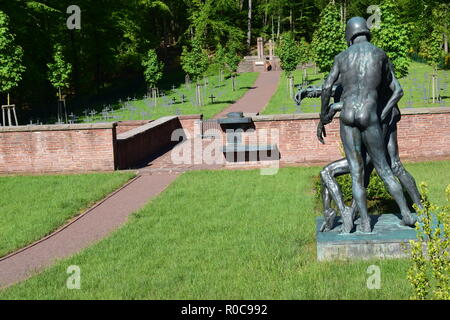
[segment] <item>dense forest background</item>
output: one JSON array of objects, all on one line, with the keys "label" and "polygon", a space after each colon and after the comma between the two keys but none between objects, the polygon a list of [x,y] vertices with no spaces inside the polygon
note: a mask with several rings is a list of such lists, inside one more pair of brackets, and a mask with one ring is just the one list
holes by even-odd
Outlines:
[{"label": "dense forest background", "polygon": [[[171,81],[183,81],[184,75],[180,67],[180,59],[183,47],[189,45],[193,38],[201,38],[203,47],[212,58],[218,48],[226,47],[230,42],[239,43],[239,52],[243,54],[249,53],[258,36],[278,41],[284,32],[292,32],[296,41],[306,45],[314,41],[315,30],[319,28],[323,9],[330,4],[336,7],[342,26],[350,16],[370,17],[367,8],[381,0],[264,0],[80,0],[73,1],[59,0],[29,1],[25,0],[0,0],[0,10],[9,17],[9,31],[14,37],[14,43],[23,49],[22,65],[26,68],[19,85],[11,91],[12,102],[18,105],[23,114],[40,114],[44,117],[54,113],[57,97],[57,91],[48,79],[49,65],[53,60],[55,44],[61,48],[63,57],[72,67],[65,94],[73,105],[82,105],[107,96],[128,94],[137,87],[144,86],[142,60],[150,49],[156,49],[157,55],[164,63],[164,77],[172,77]],[[448,53],[448,1],[428,0],[397,0],[396,5],[399,19],[398,24],[407,30],[410,57],[426,56],[427,46],[424,42],[438,25],[441,31],[442,50]],[[74,4],[81,8],[81,29],[69,30],[66,23],[70,15],[66,8]],[[436,9],[442,14],[442,19],[432,18],[438,16]],[[6,98],[6,92],[1,95],[2,105]]]}]

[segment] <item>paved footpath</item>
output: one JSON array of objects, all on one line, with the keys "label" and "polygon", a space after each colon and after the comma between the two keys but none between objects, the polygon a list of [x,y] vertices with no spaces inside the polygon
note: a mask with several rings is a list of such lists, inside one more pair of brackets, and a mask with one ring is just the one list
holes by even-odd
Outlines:
[{"label": "paved footpath", "polygon": [[147,202],[162,191],[176,179],[177,174],[154,174],[139,176],[106,198],[69,224],[47,237],[19,251],[0,259],[0,288],[5,287],[27,278],[53,264],[56,259],[61,259],[72,255],[100,240],[126,222],[129,215],[143,207]]},{"label": "paved footpath", "polygon": [[[125,223],[130,215],[140,209],[150,200],[161,192],[175,180],[179,173],[191,170],[214,169],[224,169],[224,166],[210,165],[181,165],[177,166],[172,163],[169,151],[148,164],[145,168],[141,169],[139,176],[91,208],[71,222],[55,232],[31,245],[0,259],[0,288],[9,286],[32,276],[55,263],[55,260],[68,257],[97,242]],[[228,112],[239,111],[247,113],[256,113],[263,110],[278,87],[280,72],[275,71],[261,73],[254,85],[241,99],[219,114],[215,118],[224,117]]]},{"label": "paved footpath", "polygon": [[262,112],[267,105],[273,95],[276,91],[278,87],[281,71],[271,71],[269,72],[261,72],[259,76],[255,82],[252,88],[249,89],[244,96],[229,107],[218,114],[213,118],[221,118],[226,117],[226,113],[233,112],[256,113]]}]

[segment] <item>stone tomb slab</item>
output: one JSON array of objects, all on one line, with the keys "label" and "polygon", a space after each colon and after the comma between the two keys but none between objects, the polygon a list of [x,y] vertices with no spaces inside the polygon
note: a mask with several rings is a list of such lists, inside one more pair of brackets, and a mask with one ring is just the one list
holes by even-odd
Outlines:
[{"label": "stone tomb slab", "polygon": [[[341,234],[340,229],[341,221],[340,216],[336,218],[335,228],[330,232],[320,232],[319,230],[325,218],[319,216],[316,220],[317,261],[347,260],[364,260],[380,258],[392,259],[393,258],[406,258],[408,255],[406,249],[409,248],[409,240],[416,240],[416,229],[400,225],[401,220],[401,216],[396,214],[384,214],[376,216],[374,215],[370,216],[372,224],[372,233],[364,233],[353,230],[351,234]],[[360,221],[359,217],[355,223],[357,230]]]}]

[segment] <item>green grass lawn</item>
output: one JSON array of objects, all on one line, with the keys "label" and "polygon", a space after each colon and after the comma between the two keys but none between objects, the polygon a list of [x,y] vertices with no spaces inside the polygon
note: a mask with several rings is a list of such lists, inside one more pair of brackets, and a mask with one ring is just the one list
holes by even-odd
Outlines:
[{"label": "green grass lawn", "polygon": [[12,176],[0,177],[0,257],[40,239],[56,229],[88,207],[122,185],[135,175],[131,173],[104,173],[100,174],[64,175],[28,176]]},{"label": "green grass lawn", "polygon": [[[110,119],[105,118],[101,112],[102,108],[98,106],[96,115],[86,117],[83,115],[77,115],[85,122],[97,122],[127,120],[156,119],[164,116],[196,114],[203,114],[206,119],[210,118],[220,112],[243,96],[254,83],[260,73],[243,73],[238,75],[236,82],[237,91],[232,91],[232,87],[231,78],[226,78],[220,83],[218,75],[208,77],[208,85],[202,89],[205,105],[199,107],[194,105],[195,99],[195,83],[187,87],[184,83],[180,86],[164,91],[165,97],[159,97],[157,100],[157,106],[153,106],[153,100],[148,98],[142,97],[140,99],[116,103],[114,106],[109,106],[115,111],[110,114]],[[215,96],[214,103],[211,103],[210,95]],[[182,103],[182,94],[186,97],[186,102]],[[175,98],[175,103],[171,100]]]},{"label": "green grass lawn", "polygon": [[[133,216],[127,224],[104,240],[74,256],[59,263],[31,279],[0,292],[0,299],[370,299],[407,299],[412,293],[405,274],[410,263],[406,260],[386,260],[316,263],[315,236],[315,217],[320,215],[312,188],[314,178],[319,172],[319,167],[283,168],[275,176],[260,176],[259,170],[245,171],[199,171],[185,173],[160,195]],[[431,201],[444,204],[444,188],[450,181],[450,161],[429,163],[407,164],[408,168],[418,181],[429,181]],[[77,264],[81,270],[81,290],[66,289],[67,267]],[[368,267],[373,264],[381,267],[381,290],[369,290],[366,285]]]},{"label": "green grass lawn", "polygon": [[[409,71],[409,75],[400,81],[405,93],[399,104],[400,108],[416,108],[450,106],[450,70],[438,70],[438,76],[440,80],[440,94],[442,98],[442,103],[431,103],[431,81],[432,67],[422,63],[412,62]],[[265,109],[261,114],[303,113],[320,112],[320,98],[307,98],[302,101],[301,107],[296,106],[295,102],[289,98],[287,79],[283,71],[278,89]],[[314,68],[307,69],[308,79],[311,85],[319,85],[323,83],[324,73],[319,73],[315,74]],[[296,86],[302,83],[302,71],[298,70],[294,72],[294,81]]]}]

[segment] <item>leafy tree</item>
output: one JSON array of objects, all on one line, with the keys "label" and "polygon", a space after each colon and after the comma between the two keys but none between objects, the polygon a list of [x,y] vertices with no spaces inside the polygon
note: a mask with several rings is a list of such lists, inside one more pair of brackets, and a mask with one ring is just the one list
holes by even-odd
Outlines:
[{"label": "leafy tree", "polygon": [[235,91],[236,89],[235,78],[236,78],[238,66],[242,59],[239,53],[240,48],[239,44],[235,41],[229,41],[227,45],[224,57],[226,67],[231,74],[232,84],[232,90]]},{"label": "leafy tree", "polygon": [[311,46],[306,40],[303,36],[300,41],[298,47],[300,60],[298,61],[303,64],[311,61],[313,57],[312,56],[312,52]]},{"label": "leafy tree", "polygon": [[58,90],[60,100],[62,99],[61,92],[62,88],[69,88],[70,83],[69,82],[70,75],[72,71],[72,65],[67,62],[63,54],[63,48],[61,44],[57,43],[54,48],[53,62],[47,64],[49,69],[48,76],[49,80],[54,88]]},{"label": "leafy tree", "polygon": [[330,2],[323,10],[320,16],[320,22],[313,36],[312,47],[314,51],[314,56],[316,64],[321,72],[329,72],[333,64],[334,57],[345,49],[346,45],[344,37],[345,32],[341,20],[340,14],[333,2]]},{"label": "leafy tree", "polygon": [[216,49],[216,51],[214,57],[214,64],[218,67],[219,71],[219,78],[221,82],[222,80],[223,74],[223,70],[226,66],[225,55],[226,53],[224,47],[219,43]]},{"label": "leafy tree", "polygon": [[432,84],[432,100],[434,104],[436,102],[437,92],[437,70],[440,63],[441,63],[444,56],[444,52],[442,49],[442,45],[443,33],[446,31],[444,25],[445,27],[446,12],[445,14],[446,5],[439,5],[432,9],[432,17],[433,22],[428,26],[429,34],[426,38],[421,41],[420,46],[420,50],[419,54],[426,59],[429,65],[433,67]]},{"label": "leafy tree", "polygon": [[15,36],[9,31],[9,17],[2,11],[0,11],[0,93],[8,93],[8,99],[7,103],[10,104],[9,97],[9,92],[16,87],[22,79],[22,75],[26,68],[22,64],[23,51],[21,47],[15,44]]},{"label": "leafy tree", "polygon": [[183,49],[181,57],[181,64],[183,69],[192,79],[196,81],[206,72],[208,65],[208,56],[207,51],[202,48],[202,42],[199,37],[194,37],[191,42],[191,49],[189,50],[187,46],[183,46]]},{"label": "leafy tree", "polygon": [[209,60],[207,52],[202,47],[202,42],[199,37],[194,37],[191,42],[191,49],[189,50],[187,46],[184,46],[181,57],[181,62],[183,70],[195,81],[197,81],[196,90],[196,96],[198,105],[202,105],[202,98],[200,86],[198,82],[201,76],[203,76],[207,69]]},{"label": "leafy tree", "polygon": [[289,80],[289,96],[293,98],[293,79],[292,72],[295,71],[301,59],[300,53],[300,49],[295,41],[294,36],[292,32],[287,32],[282,34],[280,41],[276,49],[276,54],[280,59],[281,64],[281,68],[285,71]]},{"label": "leafy tree", "polygon": [[280,42],[276,49],[276,54],[280,59],[282,69],[288,73],[288,76],[295,70],[301,59],[300,53],[300,49],[294,39],[292,32],[287,32],[282,34]]},{"label": "leafy tree", "polygon": [[164,62],[158,60],[158,57],[154,49],[150,49],[145,57],[142,61],[142,65],[144,68],[144,76],[147,83],[153,89],[161,79],[163,75]]},{"label": "leafy tree", "polygon": [[373,37],[373,43],[384,50],[394,65],[396,77],[401,78],[407,75],[410,62],[408,55],[410,47],[409,31],[407,26],[400,19],[396,2],[393,0],[385,0],[380,4],[381,16],[381,23],[378,29],[374,28],[372,33]]}]

